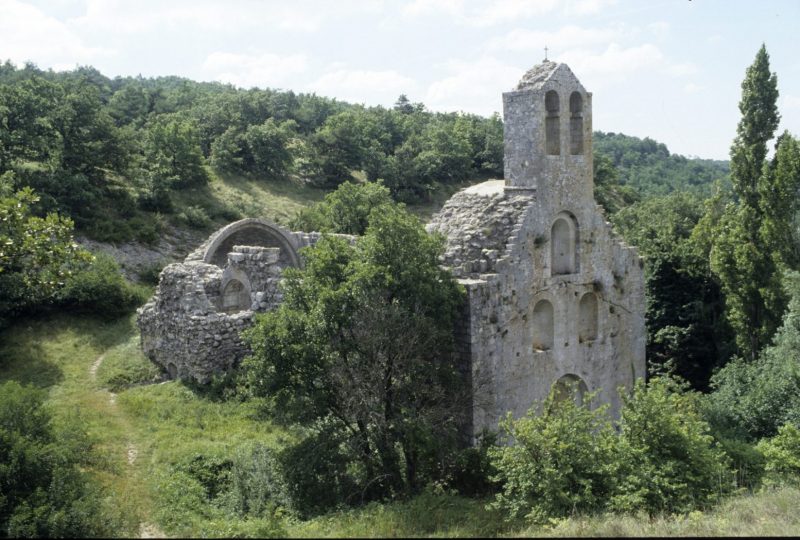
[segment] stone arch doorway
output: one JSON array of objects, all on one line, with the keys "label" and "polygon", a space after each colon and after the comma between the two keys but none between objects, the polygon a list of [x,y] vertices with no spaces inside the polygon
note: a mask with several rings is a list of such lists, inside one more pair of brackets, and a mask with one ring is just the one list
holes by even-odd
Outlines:
[{"label": "stone arch doorway", "polygon": [[558,379],[553,385],[554,401],[561,402],[572,398],[577,406],[582,406],[588,389],[587,385],[579,376],[572,374],[566,374]]},{"label": "stone arch doorway", "polygon": [[251,305],[251,291],[248,285],[237,279],[230,279],[225,285],[221,294],[221,311],[231,313],[250,309]]}]

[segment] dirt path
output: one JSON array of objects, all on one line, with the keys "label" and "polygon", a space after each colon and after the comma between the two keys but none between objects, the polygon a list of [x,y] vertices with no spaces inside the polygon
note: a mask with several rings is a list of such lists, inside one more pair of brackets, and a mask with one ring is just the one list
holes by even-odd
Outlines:
[{"label": "dirt path", "polygon": [[[154,524],[145,522],[141,522],[139,528],[139,538],[169,538]],[[135,465],[139,452],[138,448],[133,440],[128,439],[126,449],[126,460],[129,467],[133,467]],[[105,358],[105,353],[101,353],[89,367],[89,375],[92,382],[96,382],[97,378],[97,372],[102,363]],[[108,393],[108,403],[113,412],[117,412],[117,405],[116,400],[117,394],[104,388],[100,390]],[[132,469],[129,474],[136,474]]]}]

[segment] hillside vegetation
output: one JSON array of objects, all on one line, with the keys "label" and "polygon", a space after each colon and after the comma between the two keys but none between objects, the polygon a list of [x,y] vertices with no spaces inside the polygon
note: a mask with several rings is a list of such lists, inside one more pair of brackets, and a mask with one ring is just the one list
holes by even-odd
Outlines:
[{"label": "hillside vegetation", "polygon": [[468,498],[434,486],[409,501],[387,504],[373,503],[361,508],[328,514],[305,521],[273,515],[258,519],[236,517],[233,491],[234,473],[254,447],[280,448],[295,437],[262,417],[256,405],[224,400],[218,392],[172,381],[153,384],[153,370],[138,348],[138,336],[130,316],[111,323],[88,316],[59,315],[36,320],[22,320],[0,334],[0,382],[16,381],[46,390],[46,406],[55,413],[57,423],[78,422],[87,433],[92,447],[84,465],[89,475],[104,490],[103,519],[116,536],[163,535],[178,537],[197,536],[386,537],[421,536],[452,537],[477,536],[610,536],[797,535],[800,531],[800,518],[795,510],[800,503],[800,491],[792,487],[733,497],[714,510],[671,516],[580,515],[532,527],[520,522],[506,521],[501,513],[485,508],[489,500]]},{"label": "hillside vegetation", "polygon": [[[108,79],[89,67],[60,74],[6,64],[0,67],[0,487],[0,536],[496,536],[800,534],[800,424],[800,142],[788,133],[778,134],[777,81],[763,45],[742,81],[741,117],[728,164],[673,156],[656,141],[598,132],[594,160],[596,196],[617,232],[644,257],[649,377],[622,393],[619,418],[562,388],[518,418],[507,417],[472,446],[462,444],[461,427],[471,399],[452,351],[453,326],[465,291],[440,264],[443,239],[425,232],[422,221],[455,189],[501,172],[502,121],[457,113],[433,113],[401,96],[393,108],[351,106],[321,97],[167,78]],[[252,351],[239,368],[204,385],[170,380],[142,354],[132,311],[154,292],[152,286],[127,282],[114,259],[88,253],[72,242],[73,227],[97,241],[158,244],[169,231],[191,228],[198,233],[245,215],[263,216],[291,226],[358,235],[352,242],[329,234],[303,252],[304,266],[285,270],[281,306],[261,315],[243,336]]]}]

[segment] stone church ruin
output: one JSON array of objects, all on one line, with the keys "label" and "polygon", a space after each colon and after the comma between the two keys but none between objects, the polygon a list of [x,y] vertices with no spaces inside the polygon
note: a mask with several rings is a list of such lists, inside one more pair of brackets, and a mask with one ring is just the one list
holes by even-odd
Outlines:
[{"label": "stone church ruin", "polygon": [[[504,180],[489,180],[456,193],[426,227],[447,238],[443,263],[468,291],[462,318],[456,332],[458,354],[472,382],[471,434],[494,428],[509,410],[517,417],[525,413],[535,400],[543,400],[555,383],[558,396],[574,395],[580,401],[587,392],[598,392],[598,402],[610,404],[612,414],[617,415],[620,407],[617,389],[645,375],[645,341],[643,264],[635,250],[616,239],[593,195],[591,96],[565,64],[545,61],[527,72],[514,90],[504,93]],[[277,285],[283,268],[301,265],[297,249],[316,243],[321,234],[287,231],[264,220],[246,219],[224,227],[182,262],[165,267],[155,296],[139,312],[143,351],[173,376],[206,382],[214,373],[231,369],[248,353],[238,334],[250,325],[254,313],[272,309],[282,301]]]}]

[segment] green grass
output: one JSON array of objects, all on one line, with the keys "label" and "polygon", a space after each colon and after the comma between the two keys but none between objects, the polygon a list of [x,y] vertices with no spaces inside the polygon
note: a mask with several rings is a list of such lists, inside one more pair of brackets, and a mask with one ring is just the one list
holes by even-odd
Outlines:
[{"label": "green grass", "polygon": [[[242,519],[231,513],[222,501],[209,496],[201,478],[191,473],[191,464],[227,462],[257,443],[277,448],[291,440],[291,435],[262,418],[256,404],[221,400],[213,393],[175,382],[147,384],[156,373],[139,351],[133,315],[112,322],[63,314],[22,321],[0,333],[0,382],[11,379],[45,388],[57,420],[78,416],[95,444],[90,472],[107,491],[106,505],[123,516],[119,536],[135,536],[144,522],[155,526],[157,532],[175,536],[225,537],[236,536],[350,537],[569,536],[615,536],[800,535],[800,489],[784,488],[733,497],[708,512],[694,512],[686,516],[580,516],[554,521],[546,527],[528,527],[520,523],[507,523],[498,512],[486,509],[486,502],[430,489],[410,500],[385,504],[376,503],[307,520],[263,518]],[[99,357],[104,358],[93,377],[91,367]],[[115,395],[109,391],[108,384],[119,390]]]},{"label": "green grass", "polygon": [[279,224],[286,225],[301,209],[321,200],[327,194],[325,190],[312,187],[293,179],[271,180],[263,180],[233,175],[218,175],[209,168],[210,180],[208,185],[200,188],[186,189],[176,192],[172,195],[177,217],[188,207],[200,208],[208,216],[209,221],[205,228],[210,229],[244,217],[259,217],[268,219]]}]

